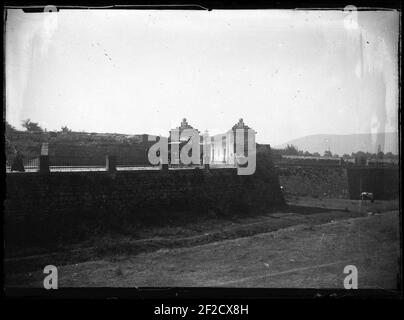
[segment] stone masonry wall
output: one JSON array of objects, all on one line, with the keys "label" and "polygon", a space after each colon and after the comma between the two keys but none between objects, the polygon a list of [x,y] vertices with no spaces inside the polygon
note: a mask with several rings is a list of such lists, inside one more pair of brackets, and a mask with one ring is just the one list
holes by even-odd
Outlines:
[{"label": "stone masonry wall", "polygon": [[269,171],[258,167],[256,174],[249,176],[238,176],[236,169],[212,169],[208,171],[200,169],[162,171],[158,170],[103,172],[53,172],[48,174],[30,173],[11,173],[6,175],[7,189],[5,204],[6,245],[26,243],[40,243],[44,241],[54,241],[84,237],[98,230],[102,232],[120,230],[122,226],[139,223],[163,223],[175,219],[185,219],[192,215],[208,215],[223,216],[237,214],[250,214],[284,203],[275,170]]},{"label": "stone masonry wall", "polygon": [[298,196],[326,197],[337,198],[348,198],[349,192],[347,173],[346,169],[342,167],[332,166],[329,167],[325,166],[301,166],[282,166],[278,167],[280,183],[285,189],[286,193],[291,195]]}]

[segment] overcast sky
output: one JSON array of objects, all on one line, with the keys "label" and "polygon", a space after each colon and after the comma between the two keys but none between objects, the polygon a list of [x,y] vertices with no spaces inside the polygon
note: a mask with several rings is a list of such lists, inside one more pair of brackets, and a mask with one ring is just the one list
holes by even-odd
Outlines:
[{"label": "overcast sky", "polygon": [[101,132],[166,134],[186,117],[189,123],[201,131],[208,129],[211,134],[225,132],[242,117],[246,123],[257,131],[257,142],[275,145],[306,135],[323,133],[342,134],[397,131],[398,89],[397,55],[399,28],[399,14],[393,11],[359,12],[356,21],[355,14],[342,11],[244,10],[233,11],[217,10],[210,11],[122,10],[62,10],[57,13],[24,13],[19,10],[8,10],[6,26],[6,117],[8,122],[20,129],[21,120],[29,118],[48,130],[58,130],[65,125],[76,131]]}]

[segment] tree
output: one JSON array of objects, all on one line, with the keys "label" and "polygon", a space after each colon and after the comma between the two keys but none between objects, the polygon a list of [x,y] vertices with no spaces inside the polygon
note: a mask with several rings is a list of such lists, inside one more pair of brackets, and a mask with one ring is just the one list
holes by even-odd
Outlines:
[{"label": "tree", "polygon": [[66,126],[62,126],[61,128],[61,132],[65,133],[69,133],[73,131]]},{"label": "tree", "polygon": [[10,132],[14,132],[17,131],[15,127],[10,124],[6,121],[5,122],[5,129],[6,133]]},{"label": "tree", "polygon": [[352,156],[353,158],[358,157],[363,157],[367,158],[368,155],[364,152],[363,151],[359,151],[355,153],[353,152],[352,151]]},{"label": "tree", "polygon": [[367,161],[368,158],[369,160],[369,154],[362,151],[359,151],[355,153],[353,151],[352,156],[355,160],[355,162],[356,164],[365,165]]},{"label": "tree", "polygon": [[396,155],[391,152],[388,152],[384,155],[386,159],[398,159],[398,155]]},{"label": "tree", "polygon": [[384,154],[382,150],[380,143],[378,146],[378,151],[376,157],[378,159],[382,159],[384,158]]},{"label": "tree", "polygon": [[43,130],[39,125],[38,123],[33,122],[29,119],[25,119],[27,120],[22,121],[22,126],[27,130],[25,131],[32,132],[43,132]]},{"label": "tree", "polygon": [[324,153],[324,157],[332,157],[332,154],[330,150],[326,150]]},{"label": "tree", "polygon": [[290,145],[288,144],[284,150],[284,154],[287,155],[299,155],[299,151],[298,150],[294,145]]}]

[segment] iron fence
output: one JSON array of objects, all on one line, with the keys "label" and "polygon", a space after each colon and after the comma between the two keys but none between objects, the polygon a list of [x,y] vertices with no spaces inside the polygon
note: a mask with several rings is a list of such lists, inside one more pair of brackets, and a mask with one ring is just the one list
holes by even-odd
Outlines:
[{"label": "iron fence", "polygon": [[[22,162],[24,170],[24,172],[35,172],[39,170],[39,157],[22,157]],[[10,170],[13,168],[13,164],[15,160],[15,156],[6,160],[6,172],[19,172],[16,170]]]},{"label": "iron fence", "polygon": [[[62,156],[50,155],[48,158],[50,172],[74,172],[97,171],[107,171],[107,157],[82,156],[73,155],[67,156]],[[155,170],[159,170],[161,169],[160,165],[152,165],[150,164],[142,158],[132,158],[119,155],[115,157],[115,167],[117,171]],[[40,156],[32,157],[24,157],[23,155],[22,160],[24,172],[38,172],[40,168]],[[198,165],[170,164],[168,167],[169,170],[190,170],[198,168],[203,169],[204,165]],[[211,169],[222,168],[234,168],[234,165],[223,163],[210,164]],[[6,172],[17,172],[19,171],[11,171],[13,159],[7,159],[6,166]]]}]

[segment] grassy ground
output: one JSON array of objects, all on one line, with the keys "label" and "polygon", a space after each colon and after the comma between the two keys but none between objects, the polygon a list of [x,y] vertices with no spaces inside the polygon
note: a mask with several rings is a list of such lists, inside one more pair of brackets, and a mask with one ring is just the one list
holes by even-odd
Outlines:
[{"label": "grassy ground", "polygon": [[28,257],[16,257],[6,260],[6,286],[42,286],[43,266],[53,264],[59,267],[59,286],[227,286],[250,287],[342,287],[343,267],[349,263],[358,266],[360,287],[395,288],[398,269],[399,242],[398,201],[378,201],[371,203],[339,199],[293,198],[288,199],[289,206],[282,210],[253,217],[222,220],[213,218],[191,223],[139,229],[132,235],[104,237],[64,249],[59,252]]}]

